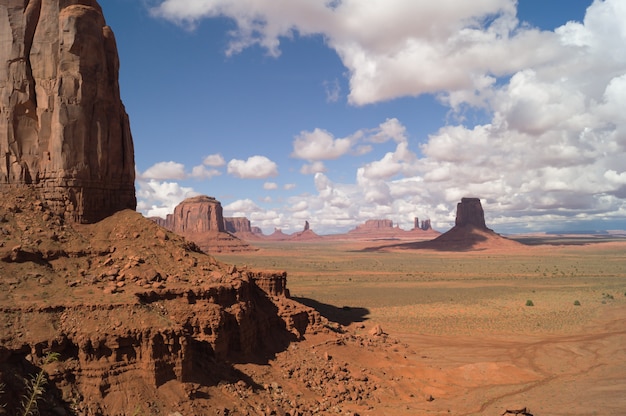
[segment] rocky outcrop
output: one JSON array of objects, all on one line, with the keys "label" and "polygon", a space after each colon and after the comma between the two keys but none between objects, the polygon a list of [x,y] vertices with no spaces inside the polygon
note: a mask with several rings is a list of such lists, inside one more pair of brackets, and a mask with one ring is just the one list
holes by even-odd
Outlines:
[{"label": "rocky outcrop", "polygon": [[226,231],[234,234],[237,233],[253,233],[250,221],[245,217],[224,217],[224,225]]},{"label": "rocky outcrop", "polygon": [[388,229],[393,228],[393,222],[392,220],[384,219],[373,219],[371,220],[367,220],[364,224],[357,226],[357,229],[365,229],[369,230],[376,229]]},{"label": "rocky outcrop", "polygon": [[432,230],[431,221],[430,219],[420,221],[418,217],[414,217],[414,225],[413,230],[418,230],[427,231]]},{"label": "rocky outcrop", "polygon": [[173,214],[168,214],[165,219],[159,218],[150,218],[165,228],[194,242],[203,250],[210,253],[250,251],[255,249],[232,234],[227,232],[223,215],[221,203],[211,196],[197,196],[186,199],[175,207]]},{"label": "rocky outcrop", "polygon": [[483,209],[479,198],[470,198],[464,197],[457,205],[457,210],[456,214],[455,227],[473,226],[479,229],[488,230],[485,221]]},{"label": "rocky outcrop", "polygon": [[249,219],[245,217],[224,217],[224,227],[227,232],[234,235],[239,238],[245,241],[248,240],[258,240],[264,237],[262,230],[258,227],[252,227]]},{"label": "rocky outcrop", "polygon": [[493,231],[486,226],[483,209],[479,198],[462,198],[461,202],[457,204],[456,220],[453,228],[430,241],[407,244],[403,245],[402,248],[412,248],[431,249],[443,251],[460,251],[494,249],[503,250],[501,249],[520,248],[521,244],[512,240],[503,237]]},{"label": "rocky outcrop", "polygon": [[134,184],[134,155],[129,120],[120,98],[118,79],[119,60],[114,34],[106,24],[100,7],[95,0],[26,0],[0,3],[0,155],[0,189],[11,187],[34,187],[53,212],[76,222],[94,222],[123,209],[135,209],[136,203]]},{"label": "rocky outcrop", "polygon": [[[308,330],[322,330],[322,317],[313,310],[290,299],[286,288],[287,274],[281,271],[261,271],[224,264],[198,250],[193,244],[145,219],[138,213],[125,209],[95,224],[76,227],[53,216],[31,189],[25,195],[11,188],[0,202],[0,292],[5,294],[0,300],[0,381],[3,385],[1,413],[16,414],[26,379],[43,367],[49,376],[40,407],[42,415],[72,414],[93,415],[131,414],[140,400],[165,402],[173,397],[159,390],[166,383],[180,393],[175,402],[192,401],[194,397],[186,395],[185,389],[194,386],[214,386],[238,373],[229,363],[256,362],[285,349],[289,343],[302,338]],[[51,352],[60,354],[58,362],[45,364],[45,357]],[[208,414],[202,411],[195,412],[188,408],[185,414]]]}]

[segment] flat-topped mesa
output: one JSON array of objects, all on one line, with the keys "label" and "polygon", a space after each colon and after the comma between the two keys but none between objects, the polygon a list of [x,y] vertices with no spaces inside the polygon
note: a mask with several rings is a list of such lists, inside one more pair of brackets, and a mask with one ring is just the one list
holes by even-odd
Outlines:
[{"label": "flat-topped mesa", "polygon": [[225,232],[222,204],[213,197],[204,196],[189,197],[176,206],[173,214],[168,214],[166,218],[166,225],[165,227],[178,234],[184,235],[189,233],[220,232]]},{"label": "flat-topped mesa", "polygon": [[239,233],[254,233],[256,230],[253,231],[253,227],[251,225],[250,221],[245,217],[224,217],[224,223],[226,231],[234,234]]},{"label": "flat-topped mesa", "polygon": [[119,61],[114,34],[106,24],[100,7],[95,0],[39,0],[33,1],[10,2],[11,6],[0,5],[0,111],[0,187],[34,187],[52,211],[70,220],[85,223],[98,221],[120,210],[136,208],[134,181],[134,152],[129,120],[120,98],[118,79]]},{"label": "flat-topped mesa", "polygon": [[469,225],[484,230],[489,230],[486,225],[484,216],[484,212],[479,198],[462,198],[460,203],[457,204],[457,210],[456,214],[455,227],[464,227]]},{"label": "flat-topped mesa", "polygon": [[194,242],[203,250],[210,253],[250,251],[254,249],[226,230],[221,203],[213,197],[203,195],[185,199],[175,207],[173,214],[168,214],[165,219],[159,218],[150,218],[155,222],[165,228]]}]

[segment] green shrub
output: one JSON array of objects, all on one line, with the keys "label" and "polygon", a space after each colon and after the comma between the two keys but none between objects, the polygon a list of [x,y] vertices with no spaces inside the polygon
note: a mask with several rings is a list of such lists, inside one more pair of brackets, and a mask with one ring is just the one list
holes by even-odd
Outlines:
[{"label": "green shrub", "polygon": [[574,301],[574,306],[581,306],[581,303],[577,300]]},{"label": "green shrub", "polygon": [[[22,416],[34,416],[39,414],[38,405],[38,401],[45,391],[45,386],[47,382],[45,372],[42,368],[38,373],[31,378],[26,384],[26,392],[22,398]],[[51,352],[45,357],[43,365],[58,361],[60,354]]]},{"label": "green shrub", "polygon": [[525,305],[528,306],[534,306],[534,304],[532,300],[527,300]]}]

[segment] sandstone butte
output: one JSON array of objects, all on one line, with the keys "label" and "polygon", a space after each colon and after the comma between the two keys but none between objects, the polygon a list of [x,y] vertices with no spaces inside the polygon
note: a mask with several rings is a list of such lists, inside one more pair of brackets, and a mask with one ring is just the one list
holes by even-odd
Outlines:
[{"label": "sandstone butte", "polygon": [[100,6],[94,1],[29,0],[4,2],[0,7],[0,43],[1,47],[0,82],[0,184],[2,188],[27,185],[34,187],[54,212],[76,222],[95,222],[123,209],[135,209],[133,145],[128,117],[120,98],[118,79],[119,63],[115,37],[105,22]]},{"label": "sandstone butte", "polygon": [[375,250],[392,248],[409,249],[426,249],[442,251],[468,251],[490,249],[499,249],[522,248],[524,245],[516,241],[504,237],[487,227],[481,202],[479,198],[469,197],[464,197],[457,205],[455,224],[451,229],[431,240],[427,241],[410,242],[385,246],[376,248]]},{"label": "sandstone butte", "polygon": [[[252,251],[256,249],[227,231],[221,203],[211,196],[197,196],[186,199],[175,207],[173,214],[168,214],[165,219],[157,217],[150,218],[155,222],[163,227],[180,235],[195,243],[203,250],[209,253],[232,252]],[[229,222],[232,227],[234,222]]]}]

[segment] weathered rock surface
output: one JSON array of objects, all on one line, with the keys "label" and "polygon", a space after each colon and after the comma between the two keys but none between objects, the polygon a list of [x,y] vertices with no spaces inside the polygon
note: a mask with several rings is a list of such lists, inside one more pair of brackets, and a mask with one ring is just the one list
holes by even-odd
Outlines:
[{"label": "weathered rock surface", "polygon": [[159,218],[150,218],[165,228],[194,242],[203,250],[210,253],[248,251],[255,250],[251,246],[226,231],[221,203],[211,196],[197,196],[186,199],[175,207],[173,214],[168,214],[165,219]]},{"label": "weathered rock surface", "polygon": [[226,232],[230,233],[241,239],[246,240],[256,240],[260,239],[264,237],[262,230],[258,227],[252,227],[249,219],[245,217],[224,217],[224,225]]},{"label": "weathered rock surface", "polygon": [[457,208],[455,226],[458,227],[473,226],[484,230],[488,230],[485,221],[483,209],[479,198],[462,198],[461,202],[457,203]]},{"label": "weathered rock surface", "polygon": [[53,212],[76,222],[94,222],[125,208],[135,209],[136,203],[134,184],[134,152],[128,117],[120,98],[118,79],[119,62],[114,34],[106,24],[100,7],[95,0],[25,0],[0,3],[0,155],[0,189],[27,186],[34,187]]},{"label": "weathered rock surface", "polygon": [[[139,406],[170,406],[177,402],[185,414],[207,414],[205,410],[192,410],[194,395],[187,395],[194,386],[215,386],[224,380],[241,379],[230,363],[263,360],[300,338],[313,327],[321,329],[321,317],[315,311],[290,299],[286,286],[287,277],[285,272],[256,270],[224,264],[198,250],[195,245],[145,219],[134,211],[124,210],[95,224],[85,225],[66,223],[50,213],[49,206],[38,200],[34,190],[9,189],[0,202],[0,294],[0,383],[5,384],[1,398],[7,414],[17,414],[18,401],[24,390],[24,378],[42,368],[49,374],[49,381],[40,404],[41,415],[73,414],[96,415],[130,414]],[[51,352],[60,353],[58,362],[45,364],[45,356]],[[76,405],[69,414],[70,402]]]}]

